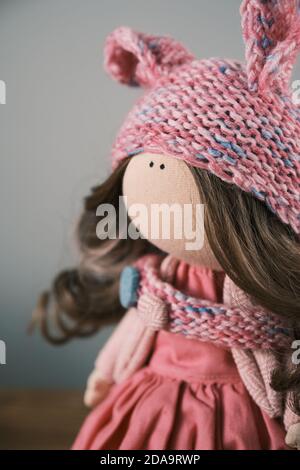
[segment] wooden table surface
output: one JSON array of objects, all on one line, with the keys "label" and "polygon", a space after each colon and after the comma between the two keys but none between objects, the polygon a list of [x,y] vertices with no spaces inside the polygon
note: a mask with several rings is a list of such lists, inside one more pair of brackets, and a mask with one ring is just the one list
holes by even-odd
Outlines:
[{"label": "wooden table surface", "polygon": [[43,390],[0,390],[0,449],[69,449],[82,422],[88,411],[83,404],[83,395],[82,391],[66,390],[61,391]]}]

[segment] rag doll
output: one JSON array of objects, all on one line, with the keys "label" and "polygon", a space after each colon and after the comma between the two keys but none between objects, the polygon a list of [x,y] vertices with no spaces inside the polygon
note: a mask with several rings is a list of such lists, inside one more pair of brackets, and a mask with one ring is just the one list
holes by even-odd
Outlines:
[{"label": "rag doll", "polygon": [[[112,153],[113,173],[87,197],[78,228],[78,236],[81,258],[78,268],[61,273],[54,281],[52,293],[43,295],[37,311],[44,334],[54,342],[94,333],[103,325],[121,320],[100,353],[88,381],[84,401],[92,408],[73,445],[74,449],[275,449],[300,448],[300,370],[293,358],[293,343],[299,337],[300,314],[300,163],[300,114],[289,89],[290,74],[300,43],[300,19],[298,2],[293,0],[272,1],[244,0],[241,7],[242,27],[246,48],[246,65],[223,59],[198,60],[179,43],[167,36],[155,37],[122,26],[108,36],[105,47],[105,68],[113,78],[126,85],[144,87],[145,91],[127,117],[117,137]],[[154,235],[137,223],[131,209],[137,203],[150,210],[153,204],[192,206],[191,218],[197,231],[202,232],[202,247],[187,249],[188,236],[166,238]],[[131,234],[138,228],[141,236],[125,236],[117,216],[117,238],[103,237],[98,224],[105,216],[97,210],[104,204],[112,204],[118,216],[120,196],[124,197]],[[62,336],[53,336],[47,320],[53,314]],[[204,206],[203,224],[198,224],[196,207]]]}]

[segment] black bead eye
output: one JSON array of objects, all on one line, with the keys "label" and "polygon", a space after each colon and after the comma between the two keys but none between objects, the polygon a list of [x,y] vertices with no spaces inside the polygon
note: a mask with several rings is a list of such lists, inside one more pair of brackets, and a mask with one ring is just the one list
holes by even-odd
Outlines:
[{"label": "black bead eye", "polygon": [[152,160],[149,164],[150,167],[153,167],[154,166],[154,162]]},{"label": "black bead eye", "polygon": [[165,169],[165,165],[163,164],[161,164],[160,167],[161,170]]}]

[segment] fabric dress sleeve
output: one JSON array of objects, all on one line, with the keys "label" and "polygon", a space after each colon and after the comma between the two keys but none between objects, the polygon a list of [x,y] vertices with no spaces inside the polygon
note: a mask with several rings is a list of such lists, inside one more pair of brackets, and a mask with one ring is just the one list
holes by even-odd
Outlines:
[{"label": "fabric dress sleeve", "polygon": [[[285,441],[288,446],[296,448],[300,450],[300,417],[293,412],[289,405],[289,395],[276,392],[270,385],[272,373],[279,366],[278,359],[272,350],[245,350],[234,348],[232,353],[242,379],[248,391],[258,406],[266,412],[272,418],[281,418],[287,432]],[[225,303],[232,306],[236,305],[240,307],[247,308],[251,302],[248,296],[242,291],[227,276],[225,277],[223,299]]]},{"label": "fabric dress sleeve", "polygon": [[87,406],[94,406],[100,402],[106,395],[113,384],[125,380],[132,374],[142,367],[147,361],[152,349],[156,335],[156,332],[148,328],[142,318],[140,317],[136,308],[130,308],[126,313],[100,352],[95,362],[95,366],[88,380],[84,398],[84,401]]}]

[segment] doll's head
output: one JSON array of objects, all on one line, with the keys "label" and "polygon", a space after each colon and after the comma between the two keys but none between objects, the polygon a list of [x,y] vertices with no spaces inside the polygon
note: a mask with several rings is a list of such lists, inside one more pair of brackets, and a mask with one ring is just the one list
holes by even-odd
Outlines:
[{"label": "doll's head", "polygon": [[202,203],[198,186],[191,168],[184,161],[168,156],[149,153],[132,157],[128,163],[123,179],[122,190],[128,215],[133,225],[138,227],[139,233],[160,250],[188,263],[205,266],[217,270],[222,270],[211,249],[205,233],[203,221],[203,211],[205,207]]},{"label": "doll's head", "polygon": [[[119,28],[108,37],[105,48],[105,68],[113,77],[123,84],[145,87],[146,91],[128,115],[113,147],[113,172],[106,182],[94,189],[86,199],[78,230],[78,237],[82,256],[79,268],[61,273],[54,281],[50,308],[48,294],[44,294],[37,310],[45,336],[57,343],[74,336],[91,334],[105,323],[112,323],[124,313],[118,298],[119,275],[122,268],[146,253],[161,250],[187,261],[222,270],[257,303],[271,311],[285,317],[296,332],[300,325],[300,251],[299,244],[300,222],[300,114],[292,99],[288,86],[291,69],[300,45],[300,19],[296,0],[284,0],[280,2],[245,0],[241,8],[243,33],[246,44],[246,68],[238,62],[220,59],[197,60],[180,44],[168,37],[156,37],[134,32],[128,28]],[[184,240],[136,239],[99,239],[95,231],[99,220],[95,210],[102,204],[112,204],[118,212],[120,195],[126,195],[128,203],[204,204],[204,243],[201,250],[188,253],[184,249]],[[63,336],[57,339],[48,328],[46,314],[49,309],[53,314]],[[281,382],[287,389],[300,380],[294,376]]]}]

